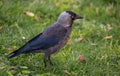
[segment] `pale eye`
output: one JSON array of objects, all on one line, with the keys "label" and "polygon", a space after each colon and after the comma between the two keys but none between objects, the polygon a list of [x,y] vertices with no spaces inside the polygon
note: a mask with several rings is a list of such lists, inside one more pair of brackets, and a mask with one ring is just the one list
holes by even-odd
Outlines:
[{"label": "pale eye", "polygon": [[70,16],[73,18],[74,18],[74,16]]}]

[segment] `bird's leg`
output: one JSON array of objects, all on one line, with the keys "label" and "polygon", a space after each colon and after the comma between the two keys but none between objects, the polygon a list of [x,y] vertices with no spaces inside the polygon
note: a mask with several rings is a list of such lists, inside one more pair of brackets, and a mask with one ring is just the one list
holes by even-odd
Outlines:
[{"label": "bird's leg", "polygon": [[44,56],[44,66],[46,67],[47,66],[46,61],[46,56]]},{"label": "bird's leg", "polygon": [[50,65],[54,65],[53,64],[51,60],[49,55],[48,58]]}]

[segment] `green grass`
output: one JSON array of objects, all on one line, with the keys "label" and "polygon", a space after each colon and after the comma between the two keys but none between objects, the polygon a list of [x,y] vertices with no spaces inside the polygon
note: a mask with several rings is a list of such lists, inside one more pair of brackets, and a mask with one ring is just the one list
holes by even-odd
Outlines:
[{"label": "green grass", "polygon": [[[119,76],[120,74],[120,20],[120,1],[118,0],[113,0],[115,1],[109,0],[62,0],[0,0],[0,54],[0,76]],[[66,10],[71,10],[79,14],[85,18],[82,20],[76,20],[73,25],[73,29],[70,40],[66,46],[60,50],[60,52],[52,56],[52,60],[54,64],[54,66],[53,66],[48,65],[45,69],[44,67],[43,60],[43,54],[39,53],[35,54],[21,55],[15,58],[11,59],[7,59],[6,56],[11,52],[17,49],[23,45],[29,40],[41,32],[48,26],[55,22],[57,18],[61,12],[65,11]],[[34,13],[35,15],[36,16],[32,17],[25,15],[25,11],[29,11]],[[86,62],[80,62],[79,59],[79,55],[84,55],[85,57]],[[81,38],[82,36],[83,40],[79,42],[74,41],[77,38]],[[104,38],[108,36],[112,36],[112,38],[108,39]],[[92,43],[96,44],[95,46],[91,45]],[[34,19],[39,17],[39,20]],[[25,36],[25,39],[21,38]],[[69,72],[65,72],[66,69]]]}]

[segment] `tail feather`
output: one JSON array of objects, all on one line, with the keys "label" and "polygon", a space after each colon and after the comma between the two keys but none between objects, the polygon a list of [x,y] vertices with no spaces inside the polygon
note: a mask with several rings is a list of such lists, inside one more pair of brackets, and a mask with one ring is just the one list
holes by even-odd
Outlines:
[{"label": "tail feather", "polygon": [[8,55],[8,58],[12,58],[20,54],[16,53],[18,52],[16,51],[11,53]]},{"label": "tail feather", "polygon": [[13,52],[8,55],[8,58],[12,58],[21,54],[25,53],[29,50],[31,49],[29,45],[30,44],[27,44],[23,46],[17,50]]}]

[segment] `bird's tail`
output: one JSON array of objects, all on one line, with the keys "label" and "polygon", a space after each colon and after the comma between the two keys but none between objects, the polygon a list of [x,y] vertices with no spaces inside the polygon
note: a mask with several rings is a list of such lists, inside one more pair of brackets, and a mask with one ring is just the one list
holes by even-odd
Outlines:
[{"label": "bird's tail", "polygon": [[13,52],[8,55],[8,58],[12,58],[19,55],[18,50],[17,50]]},{"label": "bird's tail", "polygon": [[8,55],[8,58],[12,58],[21,54],[24,50],[24,46],[22,46],[22,47],[13,52]]},{"label": "bird's tail", "polygon": [[23,46],[17,50],[13,52],[8,55],[8,58],[12,58],[21,54],[25,53],[29,50],[31,49],[29,45],[27,44]]}]

